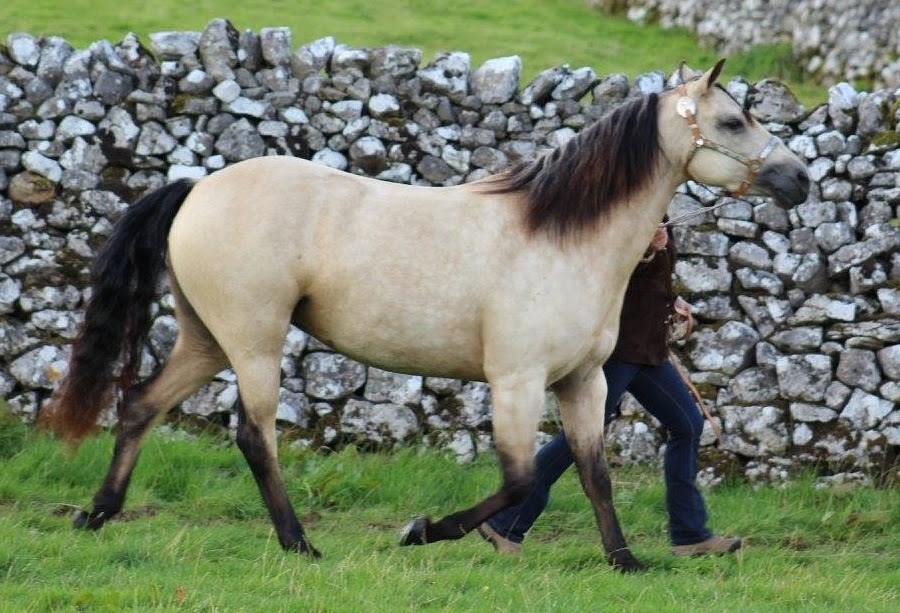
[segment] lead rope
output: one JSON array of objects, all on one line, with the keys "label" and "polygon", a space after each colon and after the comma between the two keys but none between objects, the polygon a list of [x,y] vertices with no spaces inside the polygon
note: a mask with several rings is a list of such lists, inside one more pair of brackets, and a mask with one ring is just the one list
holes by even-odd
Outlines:
[{"label": "lead rope", "polygon": [[[721,447],[723,436],[721,429],[713,419],[704,399],[694,385],[680,360],[673,351],[669,349],[669,358],[679,376],[690,392],[694,400],[713,430]],[[688,166],[695,153],[706,144],[695,119],[696,105],[693,100],[687,97],[686,89],[683,84],[680,88],[681,97],[678,102],[677,112],[688,121],[694,143],[694,147],[688,159]],[[662,223],[662,227],[671,227],[679,224],[685,220],[705,213],[715,211],[729,202],[723,201],[711,207],[703,207],[679,216]],[[705,189],[717,198],[721,196],[704,184],[694,181],[695,184]],[[691,317],[689,315],[688,326],[688,335],[693,327]],[[746,181],[741,184],[742,189]]]},{"label": "lead rope", "polygon": [[[723,201],[710,207],[703,207],[676,217],[660,224],[662,227],[668,227],[678,225],[685,220],[700,215],[717,210],[718,209],[730,203],[727,201]],[[703,184],[694,182],[697,185],[705,189],[718,198],[722,196],[711,190],[710,188]],[[749,201],[739,198],[737,200],[753,205]]]},{"label": "lead rope", "polygon": [[[680,98],[676,102],[676,112],[687,121],[693,140],[693,148],[688,157],[685,171],[690,178],[690,173],[687,169],[697,151],[702,148],[708,148],[732,158],[747,167],[747,174],[735,192],[729,194],[733,199],[753,205],[743,197],[757,176],[765,161],[780,141],[773,135],[755,157],[749,158],[705,138],[700,129],[696,119],[697,103],[688,96],[686,86],[682,83],[679,87]],[[673,351],[669,349],[670,360],[708,422],[716,436],[720,447],[723,441],[723,434],[721,428],[713,419],[704,399],[700,394],[683,365]],[[698,209],[659,224],[664,227],[674,226],[692,217],[714,211],[730,202],[726,200],[712,206]],[[704,184],[694,180],[695,184],[717,197],[722,197]],[[654,254],[642,261],[649,261]],[[689,319],[689,330],[693,326]]]},{"label": "lead rope", "polygon": [[705,400],[701,395],[691,380],[683,365],[674,352],[670,348],[669,353],[669,358],[682,380],[691,393],[695,402],[701,410],[706,420],[710,425],[717,439],[719,446],[723,444],[723,433],[720,427],[714,420],[706,404]]},{"label": "lead rope", "polygon": [[[692,395],[695,402],[700,409],[716,436],[720,447],[723,442],[723,434],[721,428],[714,420],[703,398],[691,380],[689,375],[680,360],[673,351],[669,348],[669,357],[680,377]],[[704,213],[713,211],[729,203],[724,201],[711,207],[701,208],[677,217],[661,224],[666,227],[677,225],[684,220]],[[706,185],[694,182],[695,184],[705,189],[713,195],[720,196]],[[692,316],[689,320],[687,336],[693,329],[693,320]],[[740,198],[738,200],[752,204],[747,200]]]},{"label": "lead rope", "polygon": [[[702,207],[659,224],[664,227],[668,227],[678,225],[686,219],[714,211],[731,203],[730,201],[726,200],[714,205],[706,207]],[[710,194],[717,198],[727,197],[733,199],[732,200],[745,203],[753,207],[754,203],[745,198],[737,197],[729,193],[719,194],[706,185],[692,180],[694,185],[705,190]]]}]

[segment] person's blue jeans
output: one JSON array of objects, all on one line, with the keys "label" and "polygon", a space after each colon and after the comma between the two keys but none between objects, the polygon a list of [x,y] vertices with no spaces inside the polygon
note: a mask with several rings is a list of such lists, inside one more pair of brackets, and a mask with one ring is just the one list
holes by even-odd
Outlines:
[{"label": "person's blue jeans", "polygon": [[[626,390],[635,397],[645,409],[660,421],[669,432],[664,459],[664,469],[670,540],[673,545],[685,545],[700,542],[713,536],[706,526],[707,516],[703,499],[696,485],[699,443],[704,418],[674,365],[668,361],[657,367],[611,360],[603,367],[609,389],[605,410],[607,424],[615,417],[620,398]],[[520,542],[547,505],[551,487],[574,461],[564,433],[560,433],[539,450],[536,456],[536,469],[534,485],[522,503],[499,512],[488,520],[492,528],[514,542]]]}]

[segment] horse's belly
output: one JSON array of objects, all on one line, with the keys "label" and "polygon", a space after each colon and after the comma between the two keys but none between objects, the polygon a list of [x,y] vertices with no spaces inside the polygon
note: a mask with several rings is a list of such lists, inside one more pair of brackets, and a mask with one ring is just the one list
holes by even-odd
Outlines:
[{"label": "horse's belly", "polygon": [[310,299],[300,304],[294,314],[293,323],[328,346],[360,362],[393,372],[472,380],[484,380],[482,347],[476,324],[440,317],[427,317],[419,313],[403,312],[374,312],[363,305],[354,305],[339,301],[317,308]]}]

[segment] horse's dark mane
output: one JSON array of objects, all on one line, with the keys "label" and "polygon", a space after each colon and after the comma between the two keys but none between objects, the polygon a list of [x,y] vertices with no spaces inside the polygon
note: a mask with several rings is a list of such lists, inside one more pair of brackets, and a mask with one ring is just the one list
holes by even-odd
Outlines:
[{"label": "horse's dark mane", "polygon": [[488,182],[488,193],[507,193],[524,191],[526,195],[525,225],[532,232],[547,230],[561,238],[575,234],[602,218],[620,202],[644,186],[653,174],[660,150],[657,123],[659,95],[651,94],[624,103],[573,138],[565,145],[533,161],[521,163]]}]

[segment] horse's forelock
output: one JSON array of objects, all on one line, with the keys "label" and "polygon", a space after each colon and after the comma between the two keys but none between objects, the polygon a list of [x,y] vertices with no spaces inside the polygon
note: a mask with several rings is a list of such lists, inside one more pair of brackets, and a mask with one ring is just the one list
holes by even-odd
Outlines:
[{"label": "horse's forelock", "polygon": [[631,195],[645,186],[654,171],[659,152],[659,140],[657,124],[658,95],[650,94],[622,104],[558,149],[533,161],[520,164],[496,178],[487,189],[492,193],[525,192],[525,226],[532,232],[545,230],[565,238],[593,225]]}]

